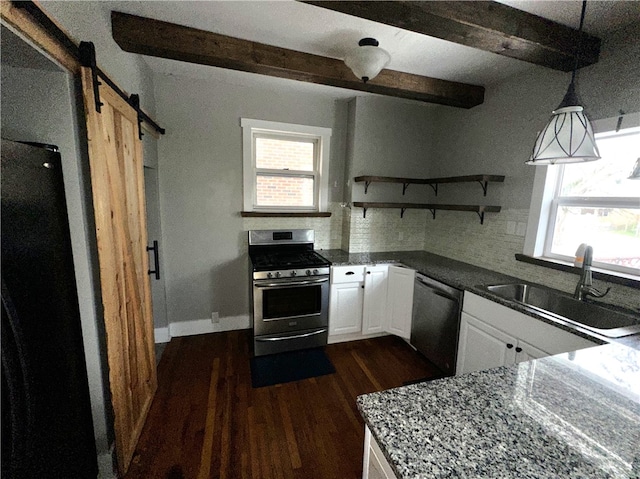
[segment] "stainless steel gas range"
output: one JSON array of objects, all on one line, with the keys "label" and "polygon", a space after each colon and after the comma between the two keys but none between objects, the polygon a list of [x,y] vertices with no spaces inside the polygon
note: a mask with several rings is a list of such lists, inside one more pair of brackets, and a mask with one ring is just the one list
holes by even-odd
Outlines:
[{"label": "stainless steel gas range", "polygon": [[251,261],[252,301],[252,318],[254,338],[254,355],[259,356],[282,352],[323,346],[327,344],[330,262],[314,251],[314,230],[294,229],[292,230],[257,230],[249,231],[249,254]]}]

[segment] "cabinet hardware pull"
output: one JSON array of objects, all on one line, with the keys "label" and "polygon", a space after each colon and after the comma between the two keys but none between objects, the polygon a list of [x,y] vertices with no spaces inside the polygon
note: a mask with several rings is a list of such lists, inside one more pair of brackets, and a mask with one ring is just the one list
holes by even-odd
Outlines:
[{"label": "cabinet hardware pull", "polygon": [[516,352],[520,353],[521,351],[522,353],[522,348],[520,347],[516,347]]},{"label": "cabinet hardware pull", "polygon": [[365,286],[363,285],[360,287],[364,289]]},{"label": "cabinet hardware pull", "polygon": [[371,272],[369,271],[367,271],[367,274],[371,274]]},{"label": "cabinet hardware pull", "polygon": [[346,272],[345,275],[352,275],[356,274],[352,271],[348,271],[350,272]]},{"label": "cabinet hardware pull", "polygon": [[515,346],[513,344],[509,343],[507,343],[506,346],[508,349],[511,349]]}]

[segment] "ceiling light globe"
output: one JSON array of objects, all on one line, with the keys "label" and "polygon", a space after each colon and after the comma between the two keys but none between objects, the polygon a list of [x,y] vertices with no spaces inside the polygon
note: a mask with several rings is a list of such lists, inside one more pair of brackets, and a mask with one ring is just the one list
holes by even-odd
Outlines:
[{"label": "ceiling light globe", "polygon": [[360,78],[365,82],[374,78],[387,66],[391,58],[388,52],[377,46],[378,41],[373,40],[376,44],[362,44],[365,39],[363,39],[360,46],[349,52],[344,61],[347,66],[352,70],[356,77]]}]

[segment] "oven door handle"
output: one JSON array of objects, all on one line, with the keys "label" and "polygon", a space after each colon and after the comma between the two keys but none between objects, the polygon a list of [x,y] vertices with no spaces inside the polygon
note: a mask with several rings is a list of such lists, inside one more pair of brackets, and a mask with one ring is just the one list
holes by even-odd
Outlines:
[{"label": "oven door handle", "polygon": [[319,330],[307,333],[287,336],[271,337],[264,338],[258,337],[255,338],[256,341],[267,342],[271,342],[287,340],[293,339],[304,338],[316,335],[321,334],[328,330],[324,328]]},{"label": "oven door handle", "polygon": [[329,281],[329,278],[321,278],[323,279],[299,281],[284,283],[283,282],[277,283],[261,283],[255,282],[253,286],[260,288],[284,288],[304,286],[309,285],[323,283]]}]

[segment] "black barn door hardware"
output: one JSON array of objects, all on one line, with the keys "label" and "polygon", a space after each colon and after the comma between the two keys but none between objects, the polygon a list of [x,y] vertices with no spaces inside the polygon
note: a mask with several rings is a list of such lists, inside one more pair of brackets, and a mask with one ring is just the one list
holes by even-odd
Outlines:
[{"label": "black barn door hardware", "polygon": [[98,88],[99,84],[98,77],[100,77],[137,111],[138,115],[146,122],[150,125],[160,134],[165,134],[165,129],[162,128],[143,111],[132,103],[127,95],[101,70],[97,66],[96,59],[95,48],[92,42],[81,42],[79,46],[53,21],[49,17],[34,1],[26,0],[11,2],[15,7],[24,10],[30,16],[60,43],[68,53],[79,61],[81,65],[92,69],[92,73],[96,103],[96,110],[100,113],[102,104],[99,99],[99,95]]},{"label": "black barn door hardware", "polygon": [[92,69],[92,75],[94,83],[94,92],[96,99],[96,109],[99,113],[102,103],[100,103],[98,90],[99,82],[98,77],[108,85],[124,100],[136,110],[138,117],[149,124],[160,134],[165,134],[166,131],[153,121],[139,106],[139,96],[135,95],[137,101],[132,99],[133,95],[130,97],[117,86],[101,69],[97,67],[95,48],[92,42],[81,42],[79,47],[80,53],[80,61],[83,66],[88,67]]},{"label": "black barn door hardware", "polygon": [[153,251],[154,261],[154,270],[149,269],[147,274],[151,275],[154,274],[156,280],[160,280],[159,261],[159,251],[158,240],[153,240],[153,246],[146,246],[147,253],[149,251]]}]

